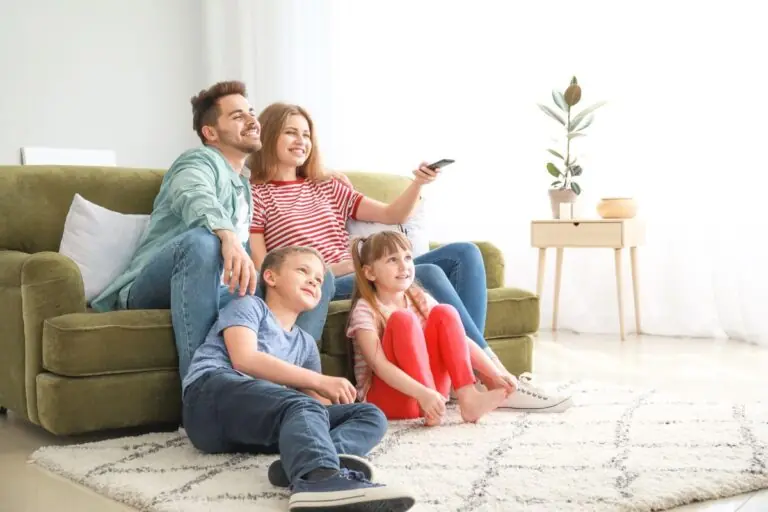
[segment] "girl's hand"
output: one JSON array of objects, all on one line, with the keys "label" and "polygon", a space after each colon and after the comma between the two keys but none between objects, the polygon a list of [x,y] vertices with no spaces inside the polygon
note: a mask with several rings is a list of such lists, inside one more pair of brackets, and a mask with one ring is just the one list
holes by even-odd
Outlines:
[{"label": "girl's hand", "polygon": [[422,185],[430,183],[436,179],[440,171],[439,169],[431,169],[427,167],[429,164],[425,162],[422,162],[417,170],[414,170],[413,173],[415,177],[415,181]]},{"label": "girl's hand", "polygon": [[506,391],[508,395],[513,393],[517,390],[518,384],[518,380],[514,376],[507,372],[501,372],[486,379],[485,385],[490,389],[495,389],[502,388]]},{"label": "girl's hand", "polygon": [[426,388],[420,397],[417,398],[419,404],[425,415],[428,419],[435,420],[444,416],[446,409],[445,404],[446,398],[434,389]]}]

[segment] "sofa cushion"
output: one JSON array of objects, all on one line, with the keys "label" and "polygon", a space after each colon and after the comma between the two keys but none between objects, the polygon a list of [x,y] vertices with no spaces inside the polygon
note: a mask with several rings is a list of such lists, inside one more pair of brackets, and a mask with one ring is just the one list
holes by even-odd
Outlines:
[{"label": "sofa cushion", "polygon": [[489,340],[497,338],[515,337],[538,332],[540,318],[539,299],[535,294],[525,290],[514,288],[497,288],[488,290],[488,308],[485,332],[485,338]]},{"label": "sofa cushion", "polygon": [[64,376],[91,376],[151,370],[177,369],[178,362],[171,323],[170,312],[166,310],[135,310],[103,313],[79,313],[63,315],[46,320],[43,329],[43,367],[49,371]]},{"label": "sofa cushion", "polygon": [[[499,288],[488,290],[488,309],[486,322],[485,335],[487,340],[502,338],[512,338],[534,333],[538,330],[539,322],[539,301],[537,296],[530,292],[515,288]],[[331,301],[326,323],[323,331],[321,351],[326,354],[334,356],[342,356],[348,354],[349,341],[345,334],[348,314],[351,306],[351,300]]]}]

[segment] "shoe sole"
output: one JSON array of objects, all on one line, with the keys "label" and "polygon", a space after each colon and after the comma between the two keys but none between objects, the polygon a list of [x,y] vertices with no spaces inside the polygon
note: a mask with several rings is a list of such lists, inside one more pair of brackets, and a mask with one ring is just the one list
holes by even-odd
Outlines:
[{"label": "shoe sole", "polygon": [[550,413],[563,412],[568,409],[573,405],[571,398],[566,398],[560,402],[546,407],[534,408],[522,408],[505,406],[503,405],[498,408],[500,409],[507,410],[511,410],[523,412],[540,413]]},{"label": "shoe sole", "polygon": [[386,488],[378,488],[336,492],[311,492],[301,493],[291,496],[289,504],[289,511],[314,512],[404,512],[411,509],[415,504],[415,497],[403,495],[395,495]]}]

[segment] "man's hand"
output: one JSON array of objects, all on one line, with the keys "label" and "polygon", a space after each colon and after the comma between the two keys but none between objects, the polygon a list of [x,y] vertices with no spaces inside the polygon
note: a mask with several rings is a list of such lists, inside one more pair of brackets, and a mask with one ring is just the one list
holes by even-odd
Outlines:
[{"label": "man's hand", "polygon": [[430,169],[428,166],[429,164],[425,162],[422,162],[419,167],[419,168],[413,171],[414,176],[417,183],[424,185],[433,182],[438,176],[441,170],[437,169]]},{"label": "man's hand", "polygon": [[318,384],[316,391],[322,396],[326,398],[333,404],[349,404],[354,403],[357,393],[356,389],[350,381],[344,378],[327,376],[323,375]]},{"label": "man's hand", "polygon": [[339,180],[345,183],[350,187],[353,187],[351,180],[344,174],[338,171],[326,170],[326,173],[331,177]]},{"label": "man's hand", "polygon": [[251,295],[255,293],[257,283],[258,275],[254,265],[250,257],[245,250],[234,232],[227,230],[217,230],[216,235],[221,239],[221,248],[224,265],[223,283],[229,287],[229,292],[233,294],[239,285],[239,295],[243,296],[247,293]]}]

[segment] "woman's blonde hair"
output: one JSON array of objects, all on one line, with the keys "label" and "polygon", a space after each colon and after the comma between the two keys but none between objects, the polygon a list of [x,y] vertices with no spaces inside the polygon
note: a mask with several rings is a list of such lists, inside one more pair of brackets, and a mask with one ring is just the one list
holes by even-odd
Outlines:
[{"label": "woman's blonde hair", "polygon": [[[378,331],[380,336],[382,335],[387,321],[378,305],[375,284],[367,279],[364,272],[364,267],[372,265],[376,261],[400,250],[412,251],[411,243],[406,236],[399,232],[393,231],[382,231],[365,238],[356,238],[352,240],[351,251],[355,273],[355,281],[352,296],[352,310],[361,298],[366,300],[374,312]],[[408,298],[422,317],[426,318],[424,305],[422,300],[424,292],[415,281],[405,292]]]},{"label": "woman's blonde hair", "polygon": [[314,124],[310,115],[305,109],[297,105],[282,103],[273,103],[267,107],[260,113],[258,120],[261,125],[262,150],[250,154],[245,164],[251,170],[251,182],[256,183],[264,183],[274,179],[278,169],[277,143],[290,116],[299,115],[306,119],[310,131],[311,149],[308,157],[304,164],[297,168],[297,177],[301,177],[311,180],[321,181],[327,178],[321,166],[320,155],[315,135]]}]

